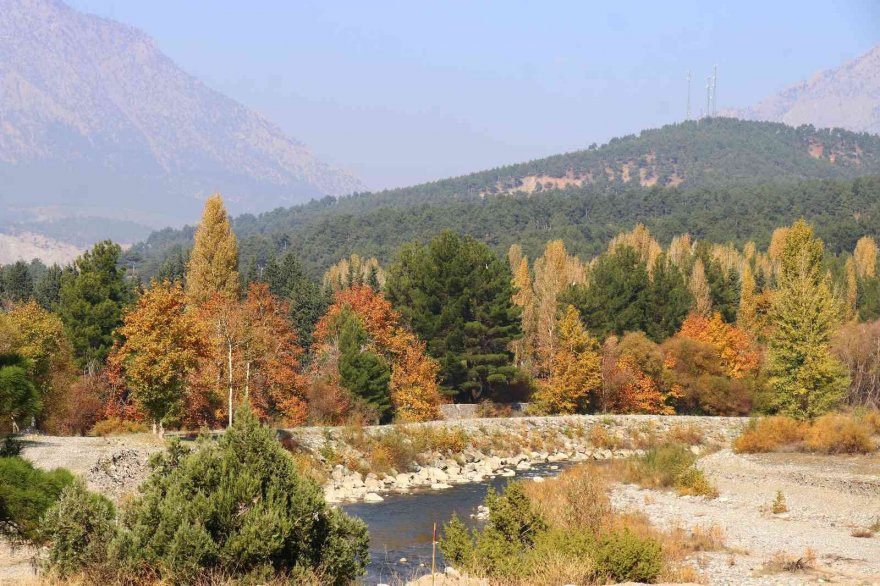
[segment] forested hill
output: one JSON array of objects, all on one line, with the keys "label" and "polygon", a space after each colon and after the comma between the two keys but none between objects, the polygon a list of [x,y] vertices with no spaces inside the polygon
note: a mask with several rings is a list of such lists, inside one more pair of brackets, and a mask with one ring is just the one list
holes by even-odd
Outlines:
[{"label": "forested hill", "polygon": [[[661,238],[680,232],[710,236],[716,241],[769,238],[771,228],[801,215],[815,219],[839,230],[829,244],[847,239],[843,226],[861,224],[850,237],[872,232],[862,224],[874,222],[878,194],[875,181],[862,182],[854,195],[851,178],[880,174],[880,136],[721,118],[681,123],[614,140],[603,146],[417,186],[336,199],[329,198],[262,214],[238,216],[233,225],[242,242],[242,262],[291,246],[300,251],[307,266],[316,273],[352,251],[387,258],[394,246],[411,239],[428,237],[444,227],[465,231],[501,247],[508,241],[544,243],[550,237],[564,237],[573,250],[587,255],[619,229],[640,221],[659,226]],[[193,229],[159,231],[127,253],[128,264],[147,277],[156,273],[165,258],[190,246]],[[851,192],[846,198],[827,196],[826,192]]]}]

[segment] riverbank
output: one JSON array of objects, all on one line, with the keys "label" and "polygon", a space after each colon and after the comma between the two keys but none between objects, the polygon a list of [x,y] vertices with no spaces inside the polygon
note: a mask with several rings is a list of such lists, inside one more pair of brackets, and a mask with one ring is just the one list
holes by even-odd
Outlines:
[{"label": "riverbank", "polygon": [[[303,427],[279,431],[282,441],[309,474],[322,484],[330,502],[379,501],[386,494],[425,488],[441,490],[456,484],[479,482],[493,476],[512,476],[539,463],[572,462],[628,457],[644,449],[670,439],[692,445],[695,450],[728,446],[747,423],[747,418],[637,415],[577,415],[569,416],[468,419],[400,425],[357,427]],[[136,490],[148,473],[148,457],[164,445],[154,436],[140,434],[102,438],[25,436],[23,455],[44,469],[62,466],[83,477],[90,488],[117,500]]]}]

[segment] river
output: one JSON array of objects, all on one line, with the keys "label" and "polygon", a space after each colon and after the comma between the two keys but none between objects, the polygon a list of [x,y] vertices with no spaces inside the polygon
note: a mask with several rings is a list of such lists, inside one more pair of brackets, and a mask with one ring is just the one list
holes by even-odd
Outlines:
[{"label": "river", "polygon": [[[455,513],[470,527],[480,523],[471,517],[484,499],[489,486],[501,489],[514,478],[497,476],[482,482],[455,485],[445,490],[419,490],[406,493],[384,495],[385,501],[378,503],[355,503],[340,506],[344,511],[363,520],[368,525],[370,536],[370,562],[362,584],[373,586],[377,584],[398,584],[430,572],[432,551],[431,542],[433,524],[437,523],[438,535],[443,524]],[[531,470],[517,472],[517,478],[556,476],[567,463],[533,465]],[[437,568],[443,570],[442,555],[437,550]]]}]

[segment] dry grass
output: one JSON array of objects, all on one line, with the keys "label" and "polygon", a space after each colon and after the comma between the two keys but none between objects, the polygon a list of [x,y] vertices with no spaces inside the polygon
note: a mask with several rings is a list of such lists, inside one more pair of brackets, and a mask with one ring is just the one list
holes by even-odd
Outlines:
[{"label": "dry grass", "polygon": [[873,429],[864,419],[849,415],[827,414],[813,422],[806,434],[805,443],[808,449],[813,452],[832,454],[842,453],[851,454],[864,454],[874,451],[875,446],[871,436]]},{"label": "dry grass", "polygon": [[811,422],[802,422],[786,416],[775,416],[753,421],[734,442],[734,449],[741,453],[762,453],[789,450],[799,450],[817,453],[834,454],[863,454],[875,451],[877,447],[872,435],[878,433],[877,422],[880,418],[876,411],[846,414],[838,413],[826,414]]},{"label": "dry grass", "polygon": [[872,538],[874,535],[874,531],[869,528],[863,527],[857,527],[852,529],[850,533],[852,537],[861,538]]},{"label": "dry grass", "polygon": [[704,441],[704,437],[703,432],[700,427],[692,423],[682,425],[675,425],[670,428],[666,435],[666,441],[670,443],[678,443],[691,446],[701,445]]},{"label": "dry grass", "polygon": [[763,564],[764,571],[772,573],[780,573],[784,572],[795,573],[815,569],[817,558],[815,551],[808,547],[801,556],[796,557],[785,552],[777,552]]},{"label": "dry grass", "polygon": [[116,435],[134,434],[139,433],[146,433],[150,430],[146,425],[140,422],[125,420],[114,417],[96,422],[88,434],[92,436],[102,437]]},{"label": "dry grass", "polygon": [[623,448],[625,442],[618,434],[611,432],[602,425],[596,425],[591,430],[589,434],[589,439],[590,443],[594,448],[615,450]]}]

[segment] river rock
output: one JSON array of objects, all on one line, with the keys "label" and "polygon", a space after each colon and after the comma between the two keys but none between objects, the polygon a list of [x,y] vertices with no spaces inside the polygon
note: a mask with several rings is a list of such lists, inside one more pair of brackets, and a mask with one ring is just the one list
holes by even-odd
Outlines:
[{"label": "river rock", "polygon": [[369,492],[364,495],[363,500],[366,503],[376,503],[384,501],[383,497],[374,492]]},{"label": "river rock", "polygon": [[431,489],[434,490],[439,490],[451,488],[452,487],[448,484],[440,482],[436,482],[431,484]]}]

